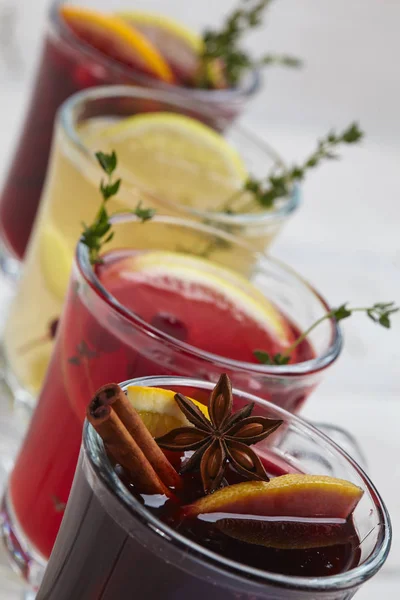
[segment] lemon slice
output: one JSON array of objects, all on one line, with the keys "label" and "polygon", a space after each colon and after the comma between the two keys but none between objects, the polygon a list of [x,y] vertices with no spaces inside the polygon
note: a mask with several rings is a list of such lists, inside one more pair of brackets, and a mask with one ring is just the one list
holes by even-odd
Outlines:
[{"label": "lemon slice", "polygon": [[161,112],[135,115],[105,128],[88,142],[93,148],[106,147],[117,152],[121,177],[140,189],[174,205],[178,204],[203,210],[215,210],[242,186],[247,176],[246,168],[238,152],[219,134],[208,126],[186,116]]},{"label": "lemon slice", "polygon": [[176,21],[163,15],[156,13],[141,11],[125,11],[116,13],[128,23],[132,25],[144,35],[153,44],[168,63],[179,81],[183,83],[194,84],[199,64],[199,57],[203,49],[204,45],[202,37],[195,32]]},{"label": "lemon slice", "polygon": [[50,290],[59,300],[63,300],[67,289],[73,261],[73,254],[64,238],[59,230],[50,223],[47,223],[44,228],[40,236],[39,249],[40,262],[43,276],[47,285]]},{"label": "lemon slice", "polygon": [[168,64],[159,52],[143,34],[120,17],[81,7],[70,5],[66,5],[60,8],[60,15],[77,36],[106,55],[128,66],[141,69],[162,80],[170,83],[174,83],[174,76]]},{"label": "lemon slice", "polygon": [[232,270],[202,258],[180,253],[160,251],[154,251],[135,255],[115,264],[107,273],[107,283],[113,290],[113,279],[124,280],[137,279],[141,276],[147,281],[167,290],[174,286],[179,285],[181,290],[186,293],[189,303],[191,295],[196,296],[206,289],[209,302],[222,297],[232,305],[238,312],[247,315],[270,331],[273,337],[278,340],[283,347],[287,346],[291,336],[288,326],[280,312],[273,305],[251,282]]},{"label": "lemon slice", "polygon": [[[174,391],[156,388],[137,386],[129,386],[127,390],[127,396],[132,405],[136,409],[152,436],[156,438],[164,435],[175,428],[191,425],[179,407],[174,398],[175,394]],[[204,405],[193,399],[191,399],[202,412],[208,419],[208,410]]]}]

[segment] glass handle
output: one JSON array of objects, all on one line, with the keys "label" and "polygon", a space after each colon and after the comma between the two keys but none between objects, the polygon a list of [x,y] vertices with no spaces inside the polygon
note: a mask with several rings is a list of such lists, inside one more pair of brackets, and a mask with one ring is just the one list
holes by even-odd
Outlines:
[{"label": "glass handle", "polygon": [[355,437],[347,431],[335,425],[326,423],[319,423],[313,422],[312,424],[328,436],[338,445],[342,448],[365,470],[369,467],[364,453]]}]

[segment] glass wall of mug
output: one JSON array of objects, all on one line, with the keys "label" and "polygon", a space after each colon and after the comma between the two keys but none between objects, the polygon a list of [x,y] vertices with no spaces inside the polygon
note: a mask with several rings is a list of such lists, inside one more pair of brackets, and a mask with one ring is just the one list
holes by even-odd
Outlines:
[{"label": "glass wall of mug", "polygon": [[[103,265],[91,266],[89,249],[81,242],[78,246],[67,297],[58,328],[52,359],[26,436],[11,476],[9,489],[16,523],[15,541],[22,534],[20,554],[24,570],[49,557],[62,517],[62,507],[67,501],[79,451],[82,427],[87,402],[98,388],[105,383],[154,374],[194,376],[216,382],[221,372],[229,373],[234,385],[297,412],[341,350],[341,335],[335,320],[327,320],[314,330],[307,345],[296,356],[300,362],[283,365],[262,365],[252,355],[253,334],[246,339],[249,318],[264,306],[271,318],[269,325],[279,322],[303,330],[328,310],[327,304],[303,279],[283,264],[255,251],[244,242],[207,226],[166,216],[143,223],[132,215],[114,217],[114,250],[103,255]],[[146,286],[151,274],[156,274],[156,285]],[[202,251],[212,243],[214,247],[206,259]],[[160,287],[159,271],[168,275]],[[31,548],[26,566],[24,548]],[[234,313],[238,302],[244,312]],[[183,293],[176,274],[183,278]],[[241,360],[242,353],[249,361]]]},{"label": "glass wall of mug", "polygon": [[[85,91],[69,99],[60,110],[55,133],[51,160],[42,203],[30,242],[17,295],[8,320],[5,335],[6,372],[9,384],[15,395],[26,398],[36,395],[42,383],[51,352],[57,322],[66,290],[76,242],[82,232],[82,223],[91,224],[101,202],[99,183],[103,175],[94,155],[97,150],[107,151],[111,150],[105,137],[97,134],[97,125],[147,112],[159,112],[191,116],[216,126],[218,118],[210,111],[178,97],[161,92],[125,87],[109,87]],[[158,192],[143,188],[124,165],[118,174],[123,178],[120,194],[108,202],[110,212],[133,209],[141,202],[143,206],[155,208],[158,213],[181,215],[211,224],[223,231],[227,230],[245,239],[258,249],[266,248],[298,205],[298,189],[268,212],[230,215],[212,211],[208,204],[202,209],[203,198],[199,198],[199,207],[190,207],[168,195],[169,166],[158,165],[159,175],[154,161],[154,180],[159,179]],[[233,125],[226,134],[227,139],[240,153],[249,172],[260,174],[280,163],[279,157],[268,146],[247,132]],[[221,189],[229,190],[230,181],[219,182],[215,187],[217,198]],[[148,238],[147,243],[150,248],[152,240]],[[208,196],[203,203],[211,201]]]},{"label": "glass wall of mug", "polygon": [[[234,390],[235,404],[242,405],[255,402],[254,414],[282,420],[284,433],[253,446],[272,472],[280,474],[297,472],[326,475],[347,480],[360,487],[364,494],[353,515],[354,525],[360,543],[354,550],[358,558],[342,562],[341,567],[331,565],[331,575],[313,576],[299,567],[298,550],[279,550],[259,546],[259,553],[269,553],[270,560],[265,560],[265,568],[255,568],[245,553],[229,551],[235,540],[227,538],[223,553],[220,546],[185,537],[184,531],[165,522],[130,493],[119,478],[107,456],[101,439],[89,424],[85,423],[81,453],[70,497],[60,531],[40,589],[37,600],[64,600],[89,598],[99,593],[106,600],[128,600],[132,595],[160,600],[166,596],[179,600],[185,600],[190,596],[195,600],[209,597],[230,600],[241,597],[262,600],[349,600],[382,566],[389,552],[391,537],[390,519],[381,498],[366,474],[336,445],[310,425],[281,409],[250,394]],[[203,401],[214,387],[210,382],[172,377],[150,377],[121,383],[124,390],[129,386],[149,386],[174,390]],[[334,548],[335,557],[348,555],[350,549],[344,544]],[[314,553],[323,554],[330,550],[321,548]],[[308,562],[312,562],[313,551],[309,549]]]},{"label": "glass wall of mug", "polygon": [[[41,59],[34,84],[30,103],[17,147],[0,199],[0,228],[3,250],[1,263],[4,270],[17,264],[24,255],[40,199],[48,162],[54,121],[58,108],[68,97],[84,89],[101,85],[126,84],[164,91],[173,91],[192,104],[194,116],[198,107],[201,114],[203,109],[211,112],[219,127],[226,126],[236,118],[244,108],[248,100],[259,88],[259,77],[256,71],[248,72],[238,86],[233,89],[219,90],[197,89],[151,76],[133,66],[125,66],[115,58],[107,56],[107,39],[102,45],[103,53],[73,33],[59,12],[66,6],[94,9],[110,13],[136,9],[131,0],[119,0],[115,3],[108,0],[53,0],[50,7]],[[178,47],[176,54],[186,56]],[[111,30],[110,48],[113,43]],[[84,18],[82,27],[88,22]],[[182,9],[187,5],[182,1]]]}]

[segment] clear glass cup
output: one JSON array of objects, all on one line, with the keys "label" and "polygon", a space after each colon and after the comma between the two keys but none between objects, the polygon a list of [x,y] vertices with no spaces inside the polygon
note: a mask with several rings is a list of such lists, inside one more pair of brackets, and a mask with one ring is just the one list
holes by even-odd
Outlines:
[{"label": "clear glass cup", "polygon": [[[106,455],[102,440],[87,422],[84,427],[83,444],[71,494],[57,541],[36,600],[84,600],[100,596],[104,600],[127,600],[133,597],[160,600],[164,598],[201,600],[205,597],[232,600],[239,598],[255,600],[349,600],[383,565],[390,550],[391,530],[389,515],[373,484],[357,464],[327,437],[302,420],[259,398],[241,391],[234,391],[235,402],[242,404],[255,402],[255,413],[284,421],[284,435],[257,445],[258,454],[268,456],[268,463],[277,465],[280,473],[297,471],[343,478],[362,488],[365,493],[354,514],[355,525],[361,541],[359,564],[346,572],[324,577],[289,576],[264,570],[258,570],[223,557],[186,538],[161,521],[130,494],[116,474]],[[192,397],[202,399],[213,387],[211,383],[197,380],[169,377],[150,377],[126,382],[121,386],[135,385],[161,387],[185,393],[189,390]]]},{"label": "clear glass cup", "polygon": [[[69,99],[60,110],[56,128],[51,161],[42,203],[28,249],[22,277],[5,330],[4,369],[12,392],[19,397],[29,395],[36,396],[42,384],[53,346],[54,324],[60,313],[67,288],[76,243],[82,231],[82,222],[91,223],[100,205],[99,183],[102,173],[93,152],[104,148],[88,148],[79,128],[97,118],[109,120],[133,115],[144,111],[167,112],[190,115],[217,127],[220,118],[213,111],[192,101],[161,91],[117,86],[83,91]],[[124,180],[121,193],[109,202],[110,212],[135,208],[140,197],[145,207],[154,207],[159,213],[184,216],[208,223],[246,239],[261,251],[269,245],[298,205],[298,190],[294,189],[292,194],[273,209],[262,213],[231,216],[192,209],[149,194]],[[234,125],[226,134],[227,139],[239,150],[250,173],[263,176],[272,166],[282,164],[276,153],[254,136]],[[146,242],[150,248],[153,242],[149,238]]]},{"label": "clear glass cup", "polygon": [[[90,264],[88,247],[79,242],[65,305],[58,328],[53,355],[35,412],[9,481],[8,502],[13,516],[11,524],[7,521],[8,544],[16,546],[22,572],[27,576],[49,556],[62,518],[62,508],[67,501],[78,456],[86,404],[97,388],[106,383],[155,374],[191,376],[216,382],[223,371],[229,374],[235,386],[278,404],[296,413],[321,379],[325,371],[337,358],[341,349],[341,335],[335,320],[327,320],[312,332],[310,338],[315,354],[315,358],[294,364],[271,366],[234,360],[201,350],[171,335],[159,326],[156,298],[154,304],[154,318],[145,321],[138,315],[125,307],[105,289]],[[204,262],[230,268],[248,279],[299,329],[303,330],[328,310],[327,304],[306,282],[289,268],[271,258],[255,251],[244,242],[207,226],[171,217],[157,217],[144,224],[131,214],[114,218],[115,238],[113,242],[116,248],[148,249],[148,239],[153,240],[153,250],[175,250],[178,242],[181,252],[186,246],[190,253],[214,243],[214,250]],[[196,327],[198,316],[195,321],[182,323],[190,338],[191,326]]]},{"label": "clear glass cup", "polygon": [[208,109],[226,125],[234,120],[244,108],[247,101],[259,88],[259,77],[256,71],[248,73],[237,88],[217,91],[199,90],[170,85],[126,67],[114,60],[105,56],[78,39],[60,18],[59,10],[62,5],[68,4],[108,11],[135,10],[135,3],[130,0],[119,0],[115,3],[108,0],[53,0],[50,7],[41,59],[33,88],[31,99],[17,148],[5,182],[0,201],[0,228],[3,250],[1,265],[5,271],[13,275],[17,269],[16,262],[21,260],[24,255],[40,199],[49,157],[54,120],[59,106],[74,93],[93,86],[116,84],[126,84],[164,91],[172,90],[184,100],[192,103],[193,108]]}]

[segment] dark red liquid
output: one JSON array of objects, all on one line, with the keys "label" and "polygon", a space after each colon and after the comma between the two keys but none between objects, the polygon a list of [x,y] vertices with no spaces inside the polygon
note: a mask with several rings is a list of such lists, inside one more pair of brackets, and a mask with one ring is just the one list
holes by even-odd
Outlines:
[{"label": "dark red liquid", "polygon": [[[152,88],[151,81],[157,87],[157,81],[150,78],[143,79],[142,74],[132,69],[127,71],[119,68],[118,63],[105,60],[100,53],[87,53],[70,32],[68,36],[64,31],[65,25],[59,22],[59,17],[55,14],[51,25],[52,31],[47,35],[36,78],[30,104],[20,136],[19,143],[8,173],[0,199],[0,233],[8,248],[20,260],[24,255],[40,199],[46,173],[50,151],[55,116],[60,105],[74,93],[93,86],[117,84],[146,85]],[[221,117],[228,123],[236,117],[241,105],[230,106],[212,103],[215,110],[215,120],[201,118],[201,107],[199,103],[200,115],[194,110],[181,110],[150,99],[138,99],[134,112],[151,112],[163,110],[181,112],[206,121],[210,125],[217,123],[221,126]],[[117,108],[105,116],[123,114],[124,110]]]},{"label": "dark red liquid", "polygon": [[[199,471],[182,475],[183,488],[178,494],[179,503],[168,499],[162,506],[155,508],[154,498],[140,495],[121,469],[117,467],[120,478],[135,497],[146,505],[150,511],[176,531],[195,542],[227,558],[254,568],[295,576],[319,577],[328,576],[347,571],[357,565],[360,558],[359,539],[351,516],[347,521],[342,519],[321,520],[311,514],[309,519],[300,519],[283,517],[271,519],[239,515],[220,512],[196,517],[184,516],[183,506],[191,504],[204,495]],[[278,547],[246,542],[235,537],[235,529],[229,524],[239,522],[241,532],[258,531],[262,520],[265,527],[263,535],[267,541],[273,539]],[[246,479],[228,466],[225,476],[223,486],[241,483]],[[285,466],[263,461],[270,478],[286,474]],[[166,452],[168,458],[178,471],[183,458],[179,453]]]},{"label": "dark red liquid", "polygon": [[[160,508],[154,508],[153,500],[144,498],[149,510],[176,531],[195,542],[231,560],[255,568],[295,576],[319,577],[332,575],[349,570],[358,564],[360,556],[359,540],[351,518],[347,521],[341,520],[324,521],[316,519],[302,520],[283,518],[275,520],[264,518],[264,524],[269,527],[270,535],[282,545],[300,546],[299,537],[306,544],[312,538],[316,547],[296,548],[268,547],[257,543],[250,543],[234,537],[234,532],[229,526],[233,519],[242,523],[241,531],[247,531],[260,525],[260,521],[252,520],[250,515],[245,517],[232,514],[202,515],[190,518],[182,516],[181,508],[170,501]],[[203,495],[199,473],[184,475],[184,489],[179,496],[183,504],[190,503]],[[228,471],[225,484],[239,483],[242,479],[238,474]],[[134,496],[135,490],[125,482]],[[264,536],[268,540],[268,532]],[[332,535],[333,542],[329,542]]]},{"label": "dark red liquid", "polygon": [[[180,533],[195,542],[231,560],[257,569],[270,571],[292,576],[311,577],[325,577],[345,572],[356,566],[359,561],[360,552],[358,548],[359,539],[351,522],[345,522],[338,525],[328,524],[320,527],[329,539],[329,528],[340,527],[343,538],[348,537],[348,541],[325,546],[321,538],[321,546],[315,548],[293,549],[285,549],[270,547],[245,542],[226,534],[218,529],[218,524],[195,519],[182,522],[178,525],[172,521],[168,523]],[[278,528],[286,528],[290,526],[304,529],[301,537],[306,537],[309,530],[312,531],[320,524],[304,523],[297,524],[295,520],[283,520],[270,524]],[[252,519],[248,519],[250,528]],[[269,519],[264,519],[267,524]],[[227,515],[227,519],[232,517]]]},{"label": "dark red liquid", "polygon": [[[125,509],[125,516],[121,514],[122,506],[115,497],[104,495],[100,498],[88,483],[81,460],[74,481],[74,487],[64,520],[41,587],[37,595],[37,600],[127,600],[138,598],[180,600],[202,600],[206,598],[222,600],[269,598],[283,600],[287,598],[286,592],[264,582],[259,596],[255,589],[250,595],[239,593],[238,582],[234,580],[227,586],[220,572],[210,569],[206,574],[187,558],[185,548],[177,555],[172,549],[173,543],[157,537],[152,530],[141,524],[134,512]],[[351,519],[341,524],[343,534],[340,543],[305,549],[286,549],[268,548],[238,541],[220,531],[215,523],[207,523],[198,519],[183,519],[176,505],[167,504],[157,509],[152,507],[152,497],[138,497],[139,501],[175,531],[198,544],[237,563],[266,571],[304,577],[330,576],[348,571],[358,565],[360,559],[359,540]],[[191,501],[199,495],[200,489],[198,476],[186,476],[182,501]],[[291,586],[291,599],[296,600],[295,586]],[[313,524],[298,524],[312,531]],[[304,600],[304,592],[299,592],[298,598]],[[119,524],[115,519],[117,509],[119,513]],[[329,524],[323,532],[329,536]],[[324,597],[315,592],[314,599]],[[345,599],[339,592],[335,598]]]},{"label": "dark red liquid", "polygon": [[[130,378],[152,375],[178,375],[217,379],[224,369],[237,386],[295,411],[317,382],[313,377],[292,381],[290,377],[277,377],[270,380],[260,375],[224,368],[174,346],[173,340],[160,339],[143,331],[141,326],[122,316],[82,282],[72,279],[64,311],[58,327],[55,348],[43,389],[26,438],[10,480],[10,492],[15,514],[20,526],[36,549],[47,558],[50,554],[63,516],[59,506],[67,501],[77,461],[86,406],[95,392],[100,386],[110,382],[120,382]],[[238,324],[234,314],[227,309],[213,311],[211,302],[204,305],[189,300],[178,292],[172,293],[151,291],[145,283],[140,285],[136,280],[124,279],[124,286],[115,274],[115,254],[110,253],[99,271],[100,280],[133,312],[172,336],[225,356],[248,359],[251,347],[251,336],[267,351],[280,350],[269,332],[250,320],[243,320]],[[313,357],[312,347],[306,341],[298,350],[296,361]],[[235,338],[231,338],[231,330],[236,330]]]}]

